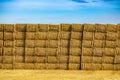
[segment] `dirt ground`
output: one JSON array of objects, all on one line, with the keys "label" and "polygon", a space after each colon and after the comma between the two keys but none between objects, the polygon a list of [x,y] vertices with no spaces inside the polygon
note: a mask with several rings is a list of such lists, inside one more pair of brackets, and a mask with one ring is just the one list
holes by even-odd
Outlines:
[{"label": "dirt ground", "polygon": [[73,70],[0,70],[0,80],[120,80],[120,71],[85,71],[81,70],[83,71],[75,70],[77,71]]}]

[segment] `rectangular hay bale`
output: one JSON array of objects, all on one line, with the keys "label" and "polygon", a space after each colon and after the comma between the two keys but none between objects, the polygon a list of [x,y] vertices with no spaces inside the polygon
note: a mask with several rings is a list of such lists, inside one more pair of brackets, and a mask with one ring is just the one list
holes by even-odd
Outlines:
[{"label": "rectangular hay bale", "polygon": [[25,56],[25,63],[34,63],[34,58],[36,57],[32,56]]},{"label": "rectangular hay bale", "polygon": [[80,40],[82,39],[82,33],[78,32],[72,32],[71,35],[71,39],[75,39]]},{"label": "rectangular hay bale", "polygon": [[105,41],[103,40],[94,40],[94,47],[98,48],[102,48],[105,47]]},{"label": "rectangular hay bale", "polygon": [[104,48],[94,48],[93,53],[94,56],[99,56],[99,57],[103,56],[104,52]]},{"label": "rectangular hay bale", "polygon": [[0,32],[0,40],[3,40],[3,32]]},{"label": "rectangular hay bale", "polygon": [[2,24],[3,27],[5,32],[13,32],[14,30],[14,24]]},{"label": "rectangular hay bale", "polygon": [[69,70],[79,70],[80,68],[80,64],[73,63],[69,63]]},{"label": "rectangular hay bale", "polygon": [[66,40],[70,39],[71,33],[69,32],[61,31],[60,38],[61,39],[65,39]]},{"label": "rectangular hay bale", "polygon": [[25,32],[26,30],[26,28],[27,24],[16,24],[15,29],[16,31],[21,32]]},{"label": "rectangular hay bale", "polygon": [[120,70],[120,64],[114,64],[114,70]]},{"label": "rectangular hay bale", "polygon": [[105,40],[105,33],[97,32],[96,31],[94,38],[97,40]]},{"label": "rectangular hay bale", "polygon": [[51,48],[57,48],[58,46],[58,40],[49,40],[47,45]]},{"label": "rectangular hay bale", "polygon": [[120,64],[120,55],[116,55],[115,58],[115,63]]},{"label": "rectangular hay bale", "polygon": [[47,48],[46,51],[46,55],[50,56],[54,56],[58,54],[57,53],[58,49],[56,48]]},{"label": "rectangular hay bale", "polygon": [[47,35],[48,35],[48,39],[53,40],[57,40],[58,38],[58,32],[48,32]]},{"label": "rectangular hay bale", "polygon": [[113,64],[114,62],[114,57],[103,56],[102,59],[102,63],[106,63],[109,64],[107,63]]},{"label": "rectangular hay bale", "polygon": [[116,49],[114,48],[105,48],[105,50],[104,55],[107,56],[113,56],[114,57],[116,53]]},{"label": "rectangular hay bale", "polygon": [[66,63],[60,63],[59,65],[59,69],[62,70],[67,70],[68,68],[68,64]]},{"label": "rectangular hay bale", "polygon": [[25,48],[25,55],[28,56],[33,56],[35,52],[35,48]]},{"label": "rectangular hay bale", "polygon": [[26,32],[26,39],[29,40],[34,40],[35,38],[35,33],[33,32]]},{"label": "rectangular hay bale", "polygon": [[62,47],[64,48],[60,47],[60,50],[58,55],[68,55],[68,53],[69,51],[68,52],[69,48],[66,48]]},{"label": "rectangular hay bale", "polygon": [[82,47],[81,44],[82,44],[80,40],[72,40],[74,39],[70,40],[70,47],[75,48],[76,47],[80,47],[78,48]]},{"label": "rectangular hay bale", "polygon": [[13,65],[14,69],[24,69],[25,63],[14,63]]},{"label": "rectangular hay bale", "polygon": [[85,56],[92,56],[93,54],[93,49],[91,48],[82,48],[82,55]]},{"label": "rectangular hay bale", "polygon": [[52,63],[47,63],[46,68],[48,70],[52,70],[59,69],[59,68],[58,64]]},{"label": "rectangular hay bale", "polygon": [[106,30],[112,32],[116,32],[117,30],[117,26],[113,24],[107,24]]},{"label": "rectangular hay bale", "polygon": [[75,63],[80,64],[81,60],[81,56],[69,56],[69,63]]},{"label": "rectangular hay bale", "polygon": [[117,45],[116,41],[106,41],[106,48],[115,48]]},{"label": "rectangular hay bale", "polygon": [[24,69],[34,69],[34,64],[32,63],[25,63],[24,65]]},{"label": "rectangular hay bale", "polygon": [[3,63],[10,64],[14,63],[13,62],[13,56],[3,56]]},{"label": "rectangular hay bale", "polygon": [[102,57],[98,57],[94,56],[93,59],[93,63],[100,63],[101,65],[102,61]]},{"label": "rectangular hay bale", "polygon": [[16,32],[15,35],[15,39],[18,40],[24,40],[26,35],[25,36],[26,32]]},{"label": "rectangular hay bale", "polygon": [[38,27],[38,24],[27,24],[26,31],[29,32],[35,32],[37,27]]},{"label": "rectangular hay bale", "polygon": [[104,32],[102,33],[106,32],[106,26],[108,25],[102,24],[95,24],[96,33],[97,32]]},{"label": "rectangular hay bale", "polygon": [[0,40],[0,48],[4,47],[3,46],[3,40]]},{"label": "rectangular hay bale", "polygon": [[45,48],[46,46],[46,42],[48,41],[44,40],[35,40],[35,47],[40,47]]},{"label": "rectangular hay bale", "polygon": [[25,40],[25,47],[31,48],[35,47],[35,40]]},{"label": "rectangular hay bale", "polygon": [[57,63],[58,62],[58,58],[55,56],[47,56],[47,62],[50,63]]},{"label": "rectangular hay bale", "polygon": [[59,63],[66,63],[70,60],[68,60],[68,56],[61,56],[63,55],[59,56]]},{"label": "rectangular hay bale", "polygon": [[36,48],[35,51],[36,52],[32,54],[35,54],[37,56],[45,56],[46,54],[46,48]]},{"label": "rectangular hay bale", "polygon": [[95,28],[94,24],[84,24],[84,31],[92,32],[95,31]]},{"label": "rectangular hay bale", "polygon": [[91,63],[81,63],[81,70],[92,70],[93,67]]},{"label": "rectangular hay bale", "polygon": [[94,33],[92,32],[83,32],[83,40],[93,40]]},{"label": "rectangular hay bale", "polygon": [[48,31],[49,24],[38,24],[38,26],[36,30],[41,31],[39,32],[44,32]]},{"label": "rectangular hay bale", "polygon": [[102,70],[102,64],[98,64],[94,63],[96,64],[92,64],[92,70]]},{"label": "rectangular hay bale", "polygon": [[61,30],[62,31],[71,31],[71,25],[69,24],[60,24]]},{"label": "rectangular hay bale", "polygon": [[5,47],[4,46],[4,50],[3,48],[4,52],[3,55],[10,56],[14,55],[13,54],[13,48]]},{"label": "rectangular hay bale", "polygon": [[46,40],[48,36],[48,33],[46,32],[36,32],[35,39],[38,40]]},{"label": "rectangular hay bale", "polygon": [[15,45],[17,47],[24,47],[25,45],[25,41],[23,40],[16,40]]},{"label": "rectangular hay bale", "polygon": [[13,69],[13,65],[11,64],[2,64],[2,69]]},{"label": "rectangular hay bale", "polygon": [[72,30],[75,32],[82,32],[83,30],[83,25],[81,24],[72,24]]},{"label": "rectangular hay bale", "polygon": [[40,63],[45,63],[47,61],[47,57],[45,56],[35,56],[35,58],[34,62],[39,64]]},{"label": "rectangular hay bale", "polygon": [[114,64],[102,64],[102,70],[114,70]]},{"label": "rectangular hay bale", "polygon": [[107,32],[106,39],[107,40],[114,41],[118,39],[118,35],[117,32]]},{"label": "rectangular hay bale", "polygon": [[4,47],[14,47],[14,41],[12,41],[6,40],[8,41],[4,41]]},{"label": "rectangular hay bale", "polygon": [[4,40],[13,40],[13,33],[9,32],[4,32]]},{"label": "rectangular hay bale", "polygon": [[93,41],[85,40],[83,40],[82,43],[82,47],[90,48],[93,47]]},{"label": "rectangular hay bale", "polygon": [[15,56],[15,63],[24,63],[24,56]]},{"label": "rectangular hay bale", "polygon": [[70,48],[70,53],[68,54],[75,56],[79,56],[84,52],[81,52],[81,48]]},{"label": "rectangular hay bale", "polygon": [[17,55],[21,56],[25,55],[25,51],[24,47],[16,47],[15,50],[14,54]]},{"label": "rectangular hay bale", "polygon": [[69,47],[69,45],[70,41],[68,40],[61,40],[60,43],[60,47]]},{"label": "rectangular hay bale", "polygon": [[35,63],[34,66],[35,69],[45,70],[46,68],[46,64],[44,63]]},{"label": "rectangular hay bale", "polygon": [[59,25],[51,24],[49,24],[49,31],[59,31]]},{"label": "rectangular hay bale", "polygon": [[85,63],[92,63],[93,61],[93,56],[82,56],[82,61],[80,62]]}]

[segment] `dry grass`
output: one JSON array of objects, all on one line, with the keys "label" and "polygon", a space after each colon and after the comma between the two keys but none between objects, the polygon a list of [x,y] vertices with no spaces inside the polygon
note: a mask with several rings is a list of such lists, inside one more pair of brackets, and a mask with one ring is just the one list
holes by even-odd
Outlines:
[{"label": "dry grass", "polygon": [[0,70],[0,80],[120,80],[120,71],[81,71],[75,70],[77,71],[73,70],[68,70],[70,71],[64,70]]}]

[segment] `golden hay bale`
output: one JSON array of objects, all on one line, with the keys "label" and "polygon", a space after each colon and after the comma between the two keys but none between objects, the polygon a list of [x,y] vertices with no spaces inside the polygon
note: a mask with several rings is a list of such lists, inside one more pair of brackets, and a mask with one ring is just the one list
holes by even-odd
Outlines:
[{"label": "golden hay bale", "polygon": [[44,63],[35,63],[34,65],[34,69],[38,69],[42,70],[46,69],[46,64]]},{"label": "golden hay bale", "polygon": [[98,64],[94,63],[96,64],[92,64],[92,70],[102,70],[102,64]]},{"label": "golden hay bale", "polygon": [[93,53],[94,56],[103,56],[104,50],[104,48],[94,48]]},{"label": "golden hay bale", "polygon": [[114,70],[120,70],[120,64],[114,64]]},{"label": "golden hay bale", "polygon": [[35,48],[25,48],[25,55],[28,56],[33,56],[35,52]]},{"label": "golden hay bale", "polygon": [[114,48],[105,48],[105,50],[104,55],[109,56],[115,56],[116,52],[116,49]]},{"label": "golden hay bale", "polygon": [[15,63],[23,63],[24,61],[24,56],[15,56]]},{"label": "golden hay bale", "polygon": [[15,50],[14,54],[17,55],[21,56],[25,55],[25,51],[24,47],[16,47]]},{"label": "golden hay bale", "polygon": [[33,53],[37,56],[45,56],[46,54],[46,48],[36,48],[35,51],[35,53]]},{"label": "golden hay bale", "polygon": [[94,40],[94,47],[98,48],[102,48],[105,47],[105,41],[103,40]]},{"label": "golden hay bale", "polygon": [[61,47],[68,47],[69,46],[69,42],[71,41],[67,40],[61,40],[60,43],[61,41],[60,46]]},{"label": "golden hay bale", "polygon": [[114,64],[102,64],[102,70],[114,70]]},{"label": "golden hay bale", "polygon": [[62,31],[71,31],[71,25],[69,24],[60,24],[61,30]]},{"label": "golden hay bale", "polygon": [[120,47],[118,48],[116,48],[116,55],[120,55]]},{"label": "golden hay bale", "polygon": [[45,32],[37,32],[35,36],[35,39],[38,40],[46,40],[48,35],[47,34],[49,33]]},{"label": "golden hay bale", "polygon": [[58,38],[58,33],[56,32],[48,32],[47,35],[48,35],[48,39],[53,40],[57,40]]},{"label": "golden hay bale", "polygon": [[70,48],[70,54],[69,52],[70,55],[79,56],[82,54],[81,49],[82,48]]},{"label": "golden hay bale", "polygon": [[107,24],[106,30],[112,32],[116,32],[117,30],[117,26],[113,24]]},{"label": "golden hay bale", "polygon": [[106,26],[108,25],[102,24],[95,24],[95,28],[97,32],[106,32]]},{"label": "golden hay bale", "polygon": [[24,69],[24,67],[25,63],[14,63],[13,66],[14,69]]},{"label": "golden hay bale", "polygon": [[26,32],[26,39],[30,40],[34,40],[35,38],[35,33],[33,32]]},{"label": "golden hay bale", "polygon": [[3,26],[2,25],[4,24],[0,24],[0,31],[3,32]]},{"label": "golden hay bale", "polygon": [[0,63],[0,69],[2,69],[2,63]]},{"label": "golden hay bale", "polygon": [[47,61],[47,57],[45,56],[35,56],[34,61],[34,62],[39,64],[40,63],[45,63]]},{"label": "golden hay bale", "polygon": [[69,39],[70,39],[70,32],[67,32],[61,31],[61,34],[60,39],[66,39],[64,40]]},{"label": "golden hay bale", "polygon": [[60,63],[59,65],[59,69],[62,70],[67,70],[68,68],[68,64],[66,63]]},{"label": "golden hay bale", "polygon": [[94,56],[93,59],[93,63],[102,63],[102,57],[100,57]]},{"label": "golden hay bale", "polygon": [[70,56],[69,54],[69,63],[78,63],[78,65],[81,61],[81,56]]},{"label": "golden hay bale", "polygon": [[67,63],[68,61],[68,56],[61,56],[63,55],[59,56],[59,63]]},{"label": "golden hay bale", "polygon": [[12,56],[13,54],[13,48],[5,47],[4,47],[3,51],[4,50],[3,56],[4,55]]},{"label": "golden hay bale", "polygon": [[34,58],[36,57],[33,56],[25,56],[25,63],[33,63],[34,62]]},{"label": "golden hay bale", "polygon": [[84,31],[92,32],[95,31],[95,26],[92,24],[84,24]]},{"label": "golden hay bale", "polygon": [[82,47],[81,44],[82,44],[81,41],[82,40],[70,40],[70,47],[75,48],[76,47],[80,47],[78,48]]},{"label": "golden hay bale", "polygon": [[80,68],[80,64],[73,63],[69,63],[69,70],[79,70]]},{"label": "golden hay bale", "polygon": [[72,30],[75,32],[82,32],[83,30],[83,25],[81,24],[72,24]]},{"label": "golden hay bale", "polygon": [[57,57],[55,56],[47,56],[47,62],[50,63],[57,63],[58,61]]},{"label": "golden hay bale", "polygon": [[41,31],[39,32],[44,32],[48,31],[49,24],[38,24],[38,26],[36,30]]},{"label": "golden hay bale", "polygon": [[0,48],[4,47],[3,46],[3,40],[0,40]]},{"label": "golden hay bale", "polygon": [[120,55],[116,55],[115,58],[115,63],[120,64]]},{"label": "golden hay bale", "polygon": [[29,32],[35,32],[37,27],[38,27],[38,24],[27,24],[27,26],[26,31]]},{"label": "golden hay bale", "polygon": [[83,32],[83,40],[93,40],[93,32]]},{"label": "golden hay bale", "polygon": [[106,41],[106,48],[115,48],[117,46],[116,41]]},{"label": "golden hay bale", "polygon": [[94,46],[93,45],[92,41],[84,40],[82,42],[82,47],[90,48]]},{"label": "golden hay bale", "polygon": [[81,40],[82,38],[82,33],[78,32],[72,32],[71,35],[71,39],[76,39]]},{"label": "golden hay bale", "polygon": [[93,68],[92,64],[90,63],[81,63],[81,70],[92,70]]},{"label": "golden hay bale", "polygon": [[14,45],[14,41],[10,41],[6,40],[8,41],[4,41],[4,47],[13,47]]},{"label": "golden hay bale", "polygon": [[46,51],[46,55],[53,56],[57,55],[57,48],[47,48]]},{"label": "golden hay bale", "polygon": [[11,64],[2,64],[2,69],[13,69],[13,65]]},{"label": "golden hay bale", "polygon": [[4,40],[13,40],[13,33],[9,32],[4,32]]},{"label": "golden hay bale", "polygon": [[35,47],[35,40],[25,40],[25,47],[27,47],[31,48]]},{"label": "golden hay bale", "polygon": [[54,70],[59,68],[59,65],[55,63],[47,63],[46,68],[46,69],[50,70]]},{"label": "golden hay bale", "polygon": [[58,46],[58,40],[49,40],[48,45],[50,48],[57,48]]},{"label": "golden hay bale", "polygon": [[14,24],[5,24],[1,25],[3,26],[5,32],[13,32],[14,30]]},{"label": "golden hay bale", "polygon": [[0,32],[0,40],[3,40],[3,32]]},{"label": "golden hay bale", "polygon": [[25,32],[16,32],[15,35],[15,39],[18,40],[24,40],[25,38]]},{"label": "golden hay bale", "polygon": [[46,47],[46,40],[35,40],[35,46],[38,47]]},{"label": "golden hay bale", "polygon": [[26,28],[27,24],[16,24],[15,29],[16,31],[21,32],[25,32],[26,30]]},{"label": "golden hay bale", "polygon": [[13,61],[13,56],[3,56],[3,63],[6,63],[11,64]]},{"label": "golden hay bale", "polygon": [[59,25],[51,24],[49,24],[49,31],[59,31]]},{"label": "golden hay bale", "polygon": [[92,56],[93,54],[93,49],[91,48],[82,48],[82,55],[85,56]]},{"label": "golden hay bale", "polygon": [[114,63],[114,57],[103,56],[102,59],[102,63],[112,63],[110,64]]},{"label": "golden hay bale", "polygon": [[26,45],[24,43],[26,42],[23,40],[16,40],[15,46],[18,47],[24,47]]},{"label": "golden hay bale", "polygon": [[93,61],[93,56],[82,56],[81,60],[82,58],[82,61],[80,62],[85,63],[92,63]]},{"label": "golden hay bale", "polygon": [[107,32],[106,39],[107,40],[112,40],[113,41],[118,39],[118,34],[115,32]]},{"label": "golden hay bale", "polygon": [[101,40],[105,40],[105,33],[96,32],[94,37],[96,38],[94,39]]},{"label": "golden hay bale", "polygon": [[24,69],[34,69],[34,64],[32,63],[25,63],[24,65]]},{"label": "golden hay bale", "polygon": [[58,55],[68,55],[68,54],[69,50],[68,52],[69,48],[64,48],[60,47],[60,50]]}]

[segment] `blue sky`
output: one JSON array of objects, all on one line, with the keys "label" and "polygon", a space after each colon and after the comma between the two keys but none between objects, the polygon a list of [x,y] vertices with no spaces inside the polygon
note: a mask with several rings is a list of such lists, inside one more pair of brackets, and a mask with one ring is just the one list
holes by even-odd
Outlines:
[{"label": "blue sky", "polygon": [[101,23],[105,24],[109,23],[116,24],[120,23],[120,0],[0,0],[0,23],[49,23],[53,24],[66,23],[94,23]]}]

